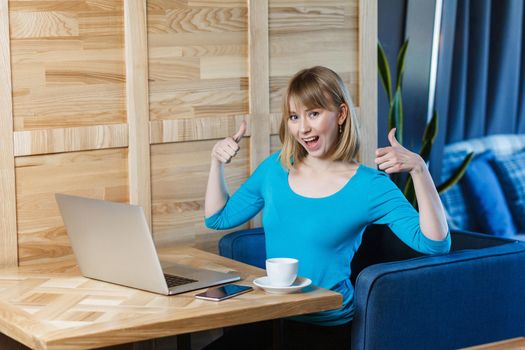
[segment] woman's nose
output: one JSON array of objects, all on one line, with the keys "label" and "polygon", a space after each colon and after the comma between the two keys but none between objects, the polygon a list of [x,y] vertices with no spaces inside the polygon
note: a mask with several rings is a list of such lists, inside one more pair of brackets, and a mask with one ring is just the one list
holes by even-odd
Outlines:
[{"label": "woman's nose", "polygon": [[310,131],[310,126],[308,122],[307,118],[301,118],[300,126],[300,130],[302,133],[306,133],[306,132]]}]

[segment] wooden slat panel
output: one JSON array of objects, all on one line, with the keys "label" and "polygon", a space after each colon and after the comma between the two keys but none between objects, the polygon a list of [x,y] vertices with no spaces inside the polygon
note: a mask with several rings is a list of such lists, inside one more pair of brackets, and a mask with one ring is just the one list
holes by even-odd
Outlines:
[{"label": "wooden slat panel", "polygon": [[52,259],[56,261],[66,258],[70,258],[71,251],[68,239],[53,195],[58,192],[122,202],[128,202],[127,149],[111,149],[91,151],[63,153],[51,155],[21,157],[15,158],[16,168],[16,179],[18,232],[20,264],[38,264],[48,262]]},{"label": "wooden slat panel", "polygon": [[[217,240],[229,231],[213,231],[205,228],[203,223],[204,213],[204,198],[210,164],[211,150],[217,140],[207,140],[209,141],[187,142],[157,145],[152,146],[152,160],[153,228],[155,240],[158,245],[164,245],[175,242],[183,242],[213,252],[217,252]],[[231,194],[245,181],[249,174],[249,140],[245,137],[240,144],[241,150],[228,166],[225,172],[227,182]],[[240,227],[247,228],[247,224]]]},{"label": "wooden slat panel", "polygon": [[[268,32],[268,0],[249,0],[249,50],[250,72],[250,113],[252,117],[252,134],[250,140],[250,150],[251,148],[250,160],[251,172],[253,172],[262,161],[269,155],[270,147],[270,127],[269,112],[270,108],[269,87],[269,65]],[[259,215],[252,220],[251,225],[254,227],[262,226],[261,221],[261,216]]]},{"label": "wooden slat panel", "polygon": [[8,0],[0,0],[0,151],[0,194],[2,197],[0,201],[0,211],[1,215],[0,232],[0,266],[16,266],[18,262],[17,249],[16,206],[13,142],[12,134],[13,128],[13,119],[12,108],[10,47],[8,5]]},{"label": "wooden slat panel", "polygon": [[270,133],[273,135],[278,135],[279,133],[280,125],[282,117],[282,115],[279,111],[278,113],[270,113]]},{"label": "wooden slat panel", "polygon": [[282,146],[278,135],[272,135],[270,138],[270,151],[272,154],[280,150]]},{"label": "wooden slat panel", "polygon": [[79,36],[79,23],[74,13],[70,12],[48,11],[43,12],[37,11],[22,11],[18,12],[14,12],[11,17],[11,23],[14,29],[11,34],[13,39],[30,38],[42,38],[56,36],[65,37],[70,36],[74,37]]},{"label": "wooden slat panel", "polygon": [[216,2],[210,1],[179,1],[149,0],[147,4],[148,8],[148,34],[150,97],[150,120],[162,120],[239,115],[248,113],[248,64],[247,47],[248,41],[247,28],[247,1]]},{"label": "wooden slat panel", "polygon": [[146,8],[145,1],[125,1],[126,66],[127,86],[127,105],[129,129],[129,162],[130,202],[143,208],[148,222],[151,228],[151,182],[150,161],[149,128],[148,73]]},{"label": "wooden slat panel", "polygon": [[[301,69],[317,65],[322,65],[333,69],[340,74],[349,88],[355,104],[359,106],[358,75],[358,30],[357,26],[358,12],[357,1],[338,0],[322,1],[286,0],[269,0],[270,11],[269,18],[270,44],[270,70],[271,112],[280,112],[282,92],[291,76]],[[371,36],[366,39],[374,41]]]},{"label": "wooden slat panel", "polygon": [[377,75],[377,42],[369,38],[377,38],[377,0],[359,0],[359,26],[360,30],[359,43],[359,84],[360,88],[359,93],[360,109],[362,110],[358,113],[363,139],[362,148],[360,153],[362,162],[370,166],[375,167],[374,161],[377,144],[377,83],[375,78]]},{"label": "wooden slat panel", "polygon": [[63,128],[126,123],[125,89],[123,0],[85,1],[28,1],[10,0],[10,10],[12,41],[14,129],[20,131],[54,128]]},{"label": "wooden slat panel", "polygon": [[52,129],[43,130],[21,131],[14,133],[14,152],[15,156],[22,156],[42,154],[89,150],[107,148],[128,147],[128,128],[127,124],[117,124],[115,125],[103,125],[87,127]]},{"label": "wooden slat panel", "polygon": [[[243,119],[248,119],[249,110],[248,81],[248,9],[246,0],[238,0],[222,2],[193,0],[182,1],[149,0],[147,4],[148,10],[148,33],[150,112],[150,140],[152,144],[174,142],[178,144],[152,145],[152,166],[158,166],[155,154],[161,150],[174,148],[168,164],[177,164],[180,169],[164,170],[173,174],[189,188],[197,187],[201,189],[196,198],[203,201],[207,174],[211,149],[218,138],[233,135]],[[199,246],[204,246],[215,251],[219,234],[206,234],[202,240],[196,232],[202,232],[202,216],[191,216],[186,223],[178,217],[158,211],[158,203],[163,203],[166,193],[170,193],[170,187],[178,188],[179,184],[173,182],[159,185],[159,171],[152,170],[153,227],[155,236],[162,241],[170,241],[169,235],[164,238],[163,234],[169,232],[183,238],[193,236]],[[182,160],[187,160],[187,156],[174,150],[185,147],[198,158],[189,162],[197,161],[204,167],[198,181]],[[211,140],[215,141],[206,142],[178,143],[182,141]],[[246,167],[250,164],[248,158],[240,158],[247,162]],[[172,196],[171,201],[180,199]]]},{"label": "wooden slat panel", "polygon": [[250,116],[246,115],[240,115],[236,116],[226,116],[211,118],[192,118],[172,120],[159,120],[150,122],[150,140],[151,144],[202,140],[222,138],[233,135],[238,129],[242,120],[247,120],[248,126],[246,136],[250,136]]},{"label": "wooden slat panel", "polygon": [[[14,152],[18,155],[16,175],[21,177],[17,188],[21,218],[17,221],[15,212],[12,222],[23,224],[19,234],[24,263],[35,263],[56,256],[59,261],[69,250],[62,228],[50,199],[55,191],[67,191],[122,201],[128,200],[128,178],[131,185],[131,200],[147,208],[152,192],[147,181],[156,181],[158,191],[153,194],[153,203],[161,203],[153,210],[159,230],[159,240],[168,242],[173,237],[193,237],[194,243],[213,251],[218,235],[211,234],[202,227],[202,219],[192,205],[202,204],[211,148],[216,140],[234,134],[243,118],[251,124],[241,152],[251,151],[225,170],[233,190],[266,155],[280,147],[277,135],[280,121],[281,93],[291,75],[302,68],[320,64],[333,68],[342,75],[360,109],[359,114],[363,130],[363,160],[368,164],[376,145],[376,88],[375,84],[376,0],[231,0],[219,2],[206,0],[170,1],[165,0],[131,1],[112,0],[78,1],[33,1],[11,0],[0,0],[0,84],[0,113],[4,116],[13,112],[14,118],[1,118],[1,123],[15,121],[10,128],[0,124],[1,141],[2,151],[14,149],[5,144],[15,140]],[[192,191],[183,193],[182,203],[170,187],[179,187],[179,181]],[[13,165],[4,167],[13,156],[4,152],[0,159],[0,169],[13,170]],[[2,176],[3,195],[14,188],[9,177]],[[150,151],[159,152],[157,160],[151,160],[160,170],[149,170]],[[4,73],[11,46],[12,79]],[[83,167],[78,157],[88,157],[92,170]],[[27,155],[71,151],[75,153],[25,157]],[[129,168],[126,168],[126,149],[127,144],[131,145]],[[115,172],[118,186],[105,178]],[[4,97],[13,98],[13,108],[7,107]],[[0,205],[15,207],[14,191],[12,200]],[[174,215],[181,207],[188,211],[182,216]],[[161,158],[169,163],[165,169],[158,163]],[[177,180],[163,182],[166,173]],[[110,150],[85,151],[107,147],[118,147]],[[172,199],[165,199],[163,191],[173,194]],[[130,133],[125,129],[128,115],[130,120]],[[128,10],[126,34],[124,7]],[[10,236],[0,236],[3,245]],[[181,149],[193,156],[190,161]],[[164,199],[172,204],[163,208]],[[73,170],[73,164],[84,170]],[[44,179],[55,176],[58,180]]]}]

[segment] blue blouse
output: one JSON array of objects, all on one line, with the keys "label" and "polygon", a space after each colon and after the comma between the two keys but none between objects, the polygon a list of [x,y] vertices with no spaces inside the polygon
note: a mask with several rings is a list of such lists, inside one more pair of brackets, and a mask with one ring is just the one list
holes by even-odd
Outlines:
[{"label": "blue blouse", "polygon": [[350,280],[350,263],[361,242],[363,233],[368,224],[387,224],[402,241],[419,252],[430,254],[445,253],[449,251],[451,242],[449,233],[443,241],[432,240],[423,235],[419,225],[419,214],[406,199],[396,185],[384,173],[361,164],[352,178],[337,192],[327,197],[315,198],[304,197],[296,193],[289,187],[288,172],[281,164],[278,157],[280,153],[275,153],[266,159],[237,191],[228,200],[225,206],[215,214],[205,219],[206,226],[213,229],[229,229],[245,223],[263,209],[263,224],[265,232],[267,257],[292,257],[299,260],[299,276],[310,278],[315,285],[341,293],[343,297],[343,306],[338,309],[295,317],[296,320],[322,325],[340,325],[352,320],[354,311],[353,298],[354,290]]}]

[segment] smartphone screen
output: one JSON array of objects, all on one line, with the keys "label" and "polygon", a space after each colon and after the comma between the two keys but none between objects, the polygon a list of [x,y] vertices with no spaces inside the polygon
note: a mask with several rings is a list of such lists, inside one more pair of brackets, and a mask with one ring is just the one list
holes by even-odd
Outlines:
[{"label": "smartphone screen", "polygon": [[221,286],[219,287],[211,288],[206,291],[202,293],[196,294],[195,297],[201,299],[217,301],[221,301],[235,296],[252,290],[254,289],[252,287],[233,284]]}]

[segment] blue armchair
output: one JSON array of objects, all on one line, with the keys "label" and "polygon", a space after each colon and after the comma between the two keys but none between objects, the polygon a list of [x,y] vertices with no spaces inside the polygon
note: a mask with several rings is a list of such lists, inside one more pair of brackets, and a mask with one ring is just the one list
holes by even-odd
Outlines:
[{"label": "blue armchair", "polygon": [[[352,350],[397,349],[455,349],[525,335],[525,243],[476,233],[452,231],[452,248],[449,254],[434,256],[424,256],[414,251],[403,243],[385,226],[372,225],[365,232],[362,243],[353,260],[351,280],[355,287],[356,312],[352,328]],[[219,241],[219,251],[221,255],[259,267],[264,268],[265,255],[264,232],[262,228],[231,232]]]}]

